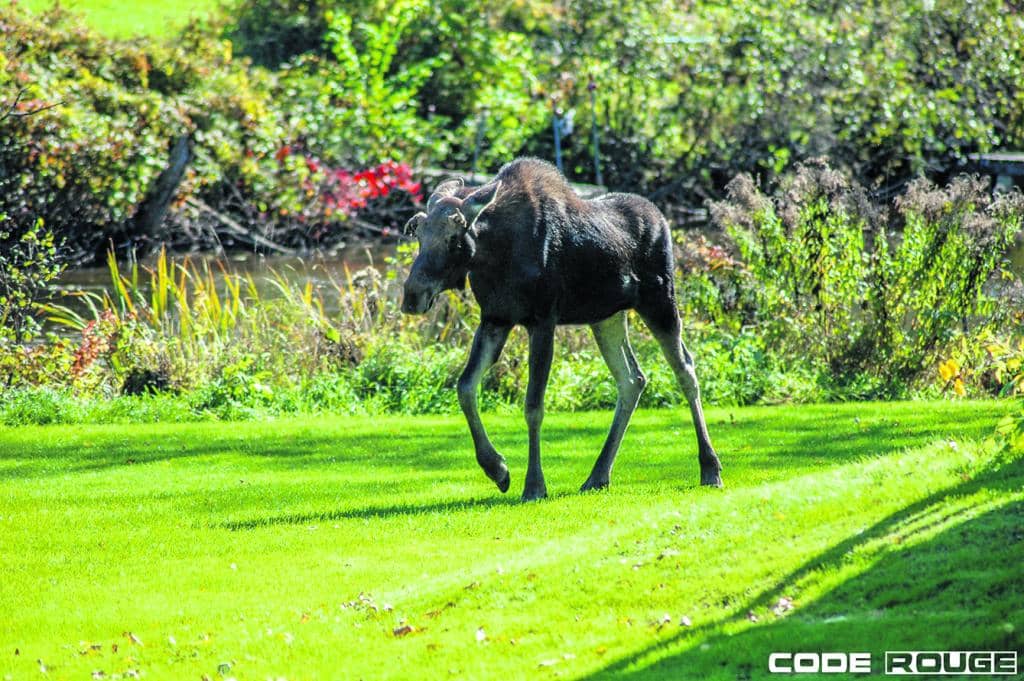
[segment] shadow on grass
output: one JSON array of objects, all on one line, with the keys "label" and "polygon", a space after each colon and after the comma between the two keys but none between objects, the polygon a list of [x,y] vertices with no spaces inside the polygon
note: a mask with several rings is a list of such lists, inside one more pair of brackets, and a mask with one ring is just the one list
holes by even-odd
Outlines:
[{"label": "shadow on grass", "polygon": [[[0,479],[53,476],[192,457],[242,455],[260,459],[285,470],[346,464],[400,466],[414,470],[442,471],[454,464],[475,466],[468,433],[460,418],[449,419],[440,427],[410,418],[408,428],[400,428],[400,420],[391,418],[378,433],[363,426],[355,433],[339,428],[340,420],[324,420],[324,432],[319,432],[315,420],[294,428],[284,422],[281,431],[268,429],[266,424],[190,424],[180,428],[164,425],[153,431],[146,426],[89,427],[89,435],[70,443],[39,443],[37,429],[22,437],[16,429],[0,433]],[[822,405],[781,412],[770,408],[741,413],[740,420],[717,419],[711,426],[727,472],[737,466],[782,470],[793,475],[824,462],[834,466],[859,457],[884,455],[953,434],[966,439],[990,434],[993,418],[979,409],[963,415],[943,409],[937,416],[928,406],[897,404],[892,407],[873,405],[864,408],[873,414],[860,423],[861,409],[850,405]],[[688,416],[681,410],[640,413],[624,442],[623,466],[656,467],[659,479],[692,478],[697,453]],[[549,417],[542,438],[549,447],[544,458],[550,463],[596,458],[612,418],[609,410],[606,419],[566,413]],[[526,451],[526,428],[519,418],[488,416],[496,446],[511,460]],[[644,450],[659,450],[658,456],[643,456]],[[661,450],[671,450],[672,457],[660,456]],[[878,416],[888,410],[893,418]]]},{"label": "shadow on grass", "polygon": [[399,504],[327,511],[289,514],[221,523],[219,527],[235,531],[256,529],[279,525],[299,525],[348,519],[362,519],[385,518],[408,515],[457,513],[469,510],[502,507],[509,507],[520,504],[519,496],[510,492],[508,495],[467,499],[463,500],[418,504]]},{"label": "shadow on grass", "polygon": [[[773,588],[740,605],[732,615],[682,632],[616,661],[591,675],[595,678],[724,678],[741,680],[773,677],[766,670],[770,652],[830,651],[872,651],[877,674],[885,650],[1024,650],[1024,616],[1019,595],[1024,591],[1024,572],[1019,568],[1024,555],[1024,500],[998,504],[999,493],[1024,489],[1024,458],[997,468],[988,468],[966,482],[936,493],[886,517],[867,530],[843,540],[783,578]],[[730,634],[723,627],[743,622],[751,611],[762,614],[784,596],[791,596],[801,581],[815,572],[827,573],[840,569],[847,555],[859,547],[896,532],[902,542],[956,516],[969,515],[973,507],[951,512],[944,505],[982,491],[991,491],[995,506],[907,548],[881,548],[876,564],[807,605],[784,617]]]}]

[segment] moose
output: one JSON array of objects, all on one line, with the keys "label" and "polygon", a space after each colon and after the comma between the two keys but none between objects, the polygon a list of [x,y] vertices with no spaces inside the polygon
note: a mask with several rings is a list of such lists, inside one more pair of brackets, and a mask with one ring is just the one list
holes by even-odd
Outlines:
[{"label": "moose", "polygon": [[496,362],[514,325],[528,329],[529,375],[525,403],[529,456],[522,500],[527,501],[548,496],[541,465],[540,435],[556,325],[590,325],[601,354],[617,384],[618,397],[609,434],[582,491],[608,487],[612,467],[626,429],[646,383],[628,339],[628,310],[635,310],[657,340],[688,401],[696,433],[701,484],[721,487],[720,462],[711,444],[703,413],[694,359],[681,340],[681,326],[674,293],[674,256],[669,224],[658,208],[641,196],[616,192],[587,201],[578,196],[558,170],[542,160],[522,157],[503,166],[493,180],[475,189],[456,179],[442,182],[428,199],[425,212],[419,212],[406,223],[404,232],[417,237],[420,248],[403,289],[402,310],[408,314],[425,314],[444,290],[464,288],[467,279],[481,310],[481,323],[476,331],[465,370],[458,381],[458,400],[468,423],[478,464],[504,494],[510,487],[510,474],[504,458],[492,445],[477,410],[477,390],[484,373]]}]

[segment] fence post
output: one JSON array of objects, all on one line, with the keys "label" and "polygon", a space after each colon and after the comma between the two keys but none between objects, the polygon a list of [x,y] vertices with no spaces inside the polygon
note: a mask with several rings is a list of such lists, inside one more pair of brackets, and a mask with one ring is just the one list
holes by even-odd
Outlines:
[{"label": "fence post", "polygon": [[555,155],[556,166],[560,172],[563,172],[561,148],[561,108],[554,108],[552,123],[553,128]]},{"label": "fence post", "polygon": [[600,158],[599,139],[599,131],[597,118],[596,99],[596,83],[592,75],[588,84],[588,90],[590,94],[590,100],[592,115],[592,140],[593,154],[595,173],[595,181],[597,185],[603,186],[603,183]]},{"label": "fence post", "polygon": [[480,149],[482,144],[485,130],[487,110],[483,108],[478,114],[475,145],[471,169],[471,182],[475,182],[477,168]]}]

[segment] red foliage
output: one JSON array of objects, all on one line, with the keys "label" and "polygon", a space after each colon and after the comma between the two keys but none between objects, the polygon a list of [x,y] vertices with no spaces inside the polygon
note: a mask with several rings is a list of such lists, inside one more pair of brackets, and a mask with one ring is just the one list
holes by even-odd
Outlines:
[{"label": "red foliage", "polygon": [[410,195],[414,203],[419,204],[423,200],[421,183],[413,181],[411,168],[406,164],[402,164],[389,160],[375,167],[355,172],[345,169],[327,167],[317,159],[307,155],[306,163],[309,170],[314,173],[322,173],[324,179],[318,191],[327,209],[351,215],[367,207],[369,200],[387,197],[392,191],[401,190]]},{"label": "red foliage", "polygon": [[[358,215],[363,219],[363,226],[372,225],[374,230],[384,237],[394,234],[394,228],[408,217],[408,213],[424,201],[422,183],[414,181],[412,170],[408,164],[387,160],[373,167],[355,170],[331,165],[304,148],[300,142],[282,145],[274,155],[283,173],[290,174],[300,170],[302,176],[297,193],[300,200],[276,208],[273,213],[301,226],[306,237],[318,242],[331,234],[338,221]],[[261,211],[260,218],[264,220],[268,216]]]},{"label": "red foliage", "polygon": [[117,319],[111,311],[105,310],[101,315],[99,319],[88,322],[82,330],[82,341],[75,353],[73,365],[71,371],[72,375],[76,377],[80,375],[101,356],[111,351],[116,342],[117,330]]}]

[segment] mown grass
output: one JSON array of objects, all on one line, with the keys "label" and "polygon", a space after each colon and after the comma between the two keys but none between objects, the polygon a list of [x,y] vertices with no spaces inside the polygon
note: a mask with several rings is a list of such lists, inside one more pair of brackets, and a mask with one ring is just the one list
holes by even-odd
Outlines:
[{"label": "mown grass", "polygon": [[[140,2],[122,2],[118,0],[61,0],[61,6],[81,14],[88,26],[110,37],[152,37],[169,35],[181,28],[192,18],[203,18],[224,4],[218,0],[147,0]],[[55,0],[22,0],[25,6],[33,11],[42,11],[53,6]]]},{"label": "mown grass", "polygon": [[[726,490],[700,489],[689,424],[678,411],[641,411],[624,443],[610,491],[577,495],[601,444],[610,413],[550,415],[544,425],[549,500],[524,506],[515,499],[525,471],[525,430],[519,417],[487,416],[494,440],[510,460],[514,490],[502,497],[476,468],[462,421],[456,417],[318,418],[268,422],[12,428],[0,430],[0,664],[15,678],[37,678],[42,663],[50,679],[140,673],[146,678],[499,678],[661,675],[667,678],[762,678],[769,650],[840,650],[1021,648],[1024,469],[1019,460],[998,462],[983,444],[1005,404],[982,402],[866,404],[709,410],[710,422],[725,465]],[[782,597],[793,599],[793,610],[774,614]]]}]

